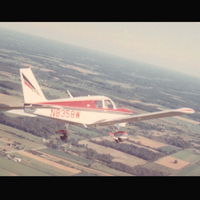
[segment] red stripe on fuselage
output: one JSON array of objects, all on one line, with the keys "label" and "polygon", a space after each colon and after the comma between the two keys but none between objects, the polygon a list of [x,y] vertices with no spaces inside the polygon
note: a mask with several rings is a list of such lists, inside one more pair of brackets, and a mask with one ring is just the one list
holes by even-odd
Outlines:
[{"label": "red stripe on fuselage", "polygon": [[49,105],[60,106],[67,107],[82,108],[86,109],[90,110],[89,109],[93,110],[94,109],[98,111],[98,110],[101,111],[108,111],[119,112],[129,114],[133,114],[133,111],[128,109],[122,108],[118,108],[114,109],[110,108],[100,108],[96,107],[96,101],[92,100],[88,100],[86,101],[70,101],[54,102],[45,102],[37,103],[35,104],[45,105]]},{"label": "red stripe on fuselage", "polygon": [[38,104],[54,105],[59,106],[75,107],[90,108],[96,108],[96,103],[97,102],[88,100],[86,101],[71,101],[55,102],[43,102]]}]

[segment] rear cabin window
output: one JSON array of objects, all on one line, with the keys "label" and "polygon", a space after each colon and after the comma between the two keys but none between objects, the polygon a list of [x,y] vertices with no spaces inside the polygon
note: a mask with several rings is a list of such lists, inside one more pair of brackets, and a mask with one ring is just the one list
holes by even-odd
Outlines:
[{"label": "rear cabin window", "polygon": [[111,101],[109,100],[105,100],[104,103],[105,104],[105,108],[113,108],[113,105]]},{"label": "rear cabin window", "polygon": [[96,108],[102,108],[103,106],[102,101],[96,101]]}]

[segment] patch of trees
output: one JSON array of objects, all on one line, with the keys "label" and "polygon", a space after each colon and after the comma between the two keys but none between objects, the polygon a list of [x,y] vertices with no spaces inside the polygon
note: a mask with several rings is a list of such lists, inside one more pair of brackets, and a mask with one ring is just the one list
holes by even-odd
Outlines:
[{"label": "patch of trees", "polygon": [[55,121],[47,119],[39,118],[20,117],[13,117],[11,118],[7,116],[2,113],[0,113],[0,123],[22,130],[26,132],[28,132],[34,135],[42,137],[47,138],[52,134],[54,134],[56,128],[59,129],[63,128],[63,123],[59,121]]},{"label": "patch of trees", "polygon": [[83,157],[84,156],[86,158],[95,161],[93,160],[97,160],[101,161],[107,165],[110,165],[108,164],[112,163],[112,161],[113,157],[109,154],[102,154],[98,153],[94,150],[89,148],[85,148],[87,149],[81,153]]},{"label": "patch of trees", "polygon": [[139,166],[139,165],[135,167],[134,168],[135,175],[140,176],[166,176],[170,174],[168,173],[157,170],[155,170],[143,167],[144,166]]},{"label": "patch of trees", "polygon": [[183,148],[188,148],[192,145],[191,144],[183,139],[179,136],[176,136],[172,137],[168,137],[164,139],[167,144],[168,142],[168,144]]},{"label": "patch of trees", "polygon": [[171,126],[168,126],[164,124],[156,123],[142,122],[138,122],[136,123],[129,123],[141,129],[142,129],[146,131],[151,130],[160,131],[158,132],[163,132],[167,130],[171,132],[174,132],[179,133],[183,132],[183,130],[179,128]]},{"label": "patch of trees", "polygon": [[155,152],[142,147],[139,147],[133,144],[128,144],[124,143],[116,144],[113,142],[106,140],[98,141],[92,140],[92,142],[108,147],[113,148],[120,151],[136,156],[141,158],[145,160],[152,161],[156,160],[162,156],[164,156],[164,154],[160,152]]},{"label": "patch of trees", "polygon": [[113,162],[108,165],[108,166],[117,170],[118,170],[129,173],[130,174],[138,176],[165,176],[170,175],[165,172],[159,171],[160,170],[155,170],[141,166],[142,165],[138,165],[134,167],[131,167],[125,164],[118,162]]},{"label": "patch of trees", "polygon": [[118,162],[112,162],[106,166],[108,166],[108,167],[118,170],[128,173],[134,175],[136,175],[136,170],[135,172],[134,168],[122,163]]},{"label": "patch of trees", "polygon": [[[133,125],[139,127],[141,129],[147,130],[151,130],[164,131],[165,127],[164,125],[159,125],[153,124],[142,122],[136,122],[138,123],[133,123]],[[130,124],[132,124],[131,122]]]},{"label": "patch of trees", "polygon": [[94,159],[99,160],[103,162],[108,164],[112,162],[113,157],[109,154],[100,154],[95,151],[95,150],[87,148],[85,152],[85,157],[88,159]]},{"label": "patch of trees", "polygon": [[179,136],[161,136],[157,137],[158,141],[159,139],[160,141],[168,144],[171,145],[178,147],[183,148],[183,149],[191,147],[191,146],[190,142],[186,141],[182,138]]}]

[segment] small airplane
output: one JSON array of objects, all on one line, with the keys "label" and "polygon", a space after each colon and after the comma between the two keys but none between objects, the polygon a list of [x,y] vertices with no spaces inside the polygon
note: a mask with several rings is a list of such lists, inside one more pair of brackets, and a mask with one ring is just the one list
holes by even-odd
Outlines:
[{"label": "small airplane", "polygon": [[110,126],[114,132],[110,132],[109,135],[112,136],[115,142],[122,142],[128,138],[128,134],[123,130],[126,125],[130,122],[135,122],[140,121],[160,118],[177,116],[185,114],[191,114],[195,112],[192,108],[180,108],[148,113],[140,114],[134,114],[133,110],[122,108],[117,108],[114,102],[109,98],[105,96],[89,96],[73,97],[69,91],[67,90],[69,97],[64,99],[47,100],[42,91],[35,77],[30,68],[20,68],[20,74],[22,87],[24,98],[24,105],[16,107],[0,107],[0,109],[9,112],[20,115],[31,117],[36,117],[38,116],[58,120],[65,122],[65,129],[56,131],[57,133],[61,134],[61,140],[67,141],[68,135],[68,129],[70,124],[80,126],[80,125],[86,128],[92,127],[103,126]]}]

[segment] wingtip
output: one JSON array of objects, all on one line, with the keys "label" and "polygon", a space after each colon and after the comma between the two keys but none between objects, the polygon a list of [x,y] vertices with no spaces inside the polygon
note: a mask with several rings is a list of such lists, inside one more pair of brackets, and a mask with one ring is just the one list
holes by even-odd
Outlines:
[{"label": "wingtip", "polygon": [[191,114],[195,113],[195,110],[190,108],[179,108],[181,109],[176,109],[179,111],[187,114]]}]

